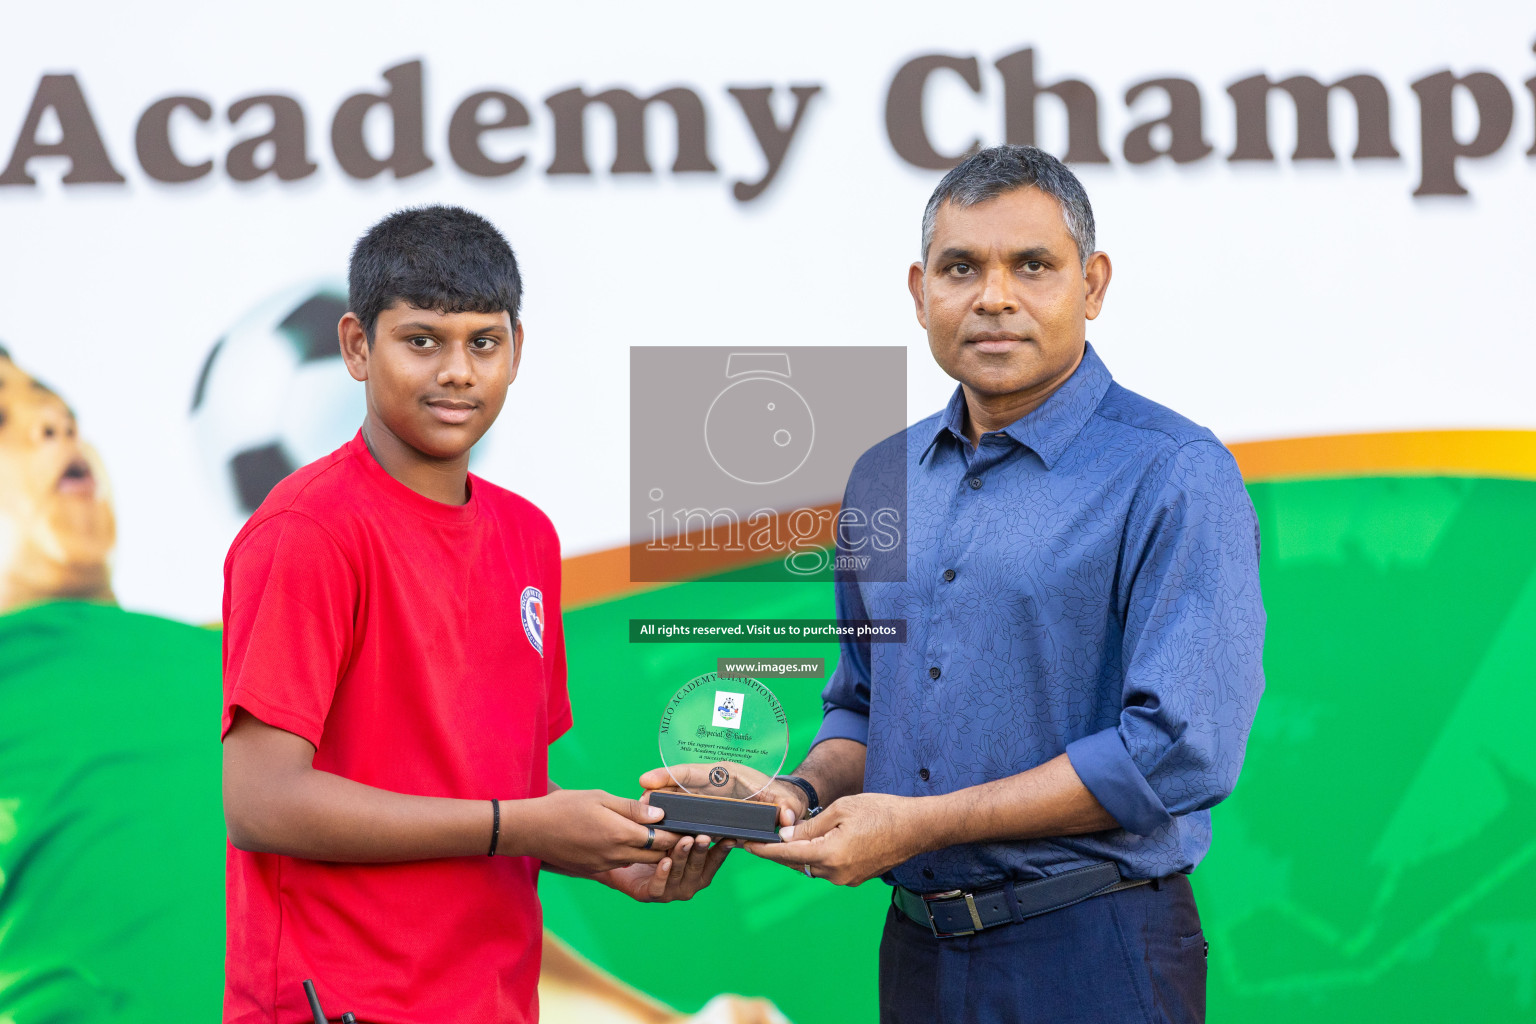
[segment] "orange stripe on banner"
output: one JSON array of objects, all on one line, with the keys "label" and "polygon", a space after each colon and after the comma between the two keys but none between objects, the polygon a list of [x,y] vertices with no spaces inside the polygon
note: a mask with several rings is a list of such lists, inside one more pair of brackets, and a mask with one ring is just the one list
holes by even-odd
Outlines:
[{"label": "orange stripe on banner", "polygon": [[1474,476],[1536,480],[1536,431],[1506,430],[1450,430],[1334,435],[1229,444],[1247,482],[1320,477],[1386,475],[1449,476]]},{"label": "orange stripe on banner", "polygon": [[[1471,476],[1536,480],[1536,431],[1510,430],[1452,430],[1333,435],[1235,443],[1228,445],[1248,483],[1292,479],[1380,475]],[[625,546],[566,558],[563,562],[563,605],[568,610],[670,585],[630,581],[631,546]],[[764,560],[765,552],[721,552],[694,551],[685,574],[691,578],[713,575]],[[831,543],[830,517],[815,542]],[[687,534],[695,545],[704,531]]]}]

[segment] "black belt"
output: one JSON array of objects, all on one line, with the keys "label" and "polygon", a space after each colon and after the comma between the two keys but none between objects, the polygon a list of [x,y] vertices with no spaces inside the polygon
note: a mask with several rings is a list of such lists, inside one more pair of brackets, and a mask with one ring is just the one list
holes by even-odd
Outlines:
[{"label": "black belt", "polygon": [[1146,884],[1151,880],[1122,880],[1114,863],[1103,862],[1034,881],[1009,884],[983,892],[973,893],[956,890],[923,895],[898,885],[894,887],[893,900],[896,907],[912,921],[928,927],[937,938],[966,936],[987,928],[1019,921],[1066,907],[1098,895]]}]

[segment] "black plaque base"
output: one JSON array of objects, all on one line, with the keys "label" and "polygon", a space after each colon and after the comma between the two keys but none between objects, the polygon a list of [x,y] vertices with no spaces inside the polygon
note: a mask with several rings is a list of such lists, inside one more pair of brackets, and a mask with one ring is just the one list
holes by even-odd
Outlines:
[{"label": "black plaque base", "polygon": [[664,810],[665,818],[656,826],[681,835],[707,835],[712,839],[732,838],[760,842],[782,842],[777,830],[778,809],[776,805],[744,800],[657,791],[650,794],[649,803]]}]

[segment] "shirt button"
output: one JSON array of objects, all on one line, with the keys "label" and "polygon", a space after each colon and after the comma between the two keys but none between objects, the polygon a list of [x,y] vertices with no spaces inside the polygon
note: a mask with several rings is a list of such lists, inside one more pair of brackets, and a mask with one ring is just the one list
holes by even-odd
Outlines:
[{"label": "shirt button", "polygon": [[978,477],[971,479],[969,483],[972,489],[980,489],[982,485],[982,480]]},{"label": "shirt button", "polygon": [[928,781],[930,777],[930,771],[926,768],[921,768],[918,773],[920,778],[924,781]]},{"label": "shirt button", "polygon": [[925,879],[932,880],[935,876],[931,868],[925,868],[922,869],[922,874]]},{"label": "shirt button", "polygon": [[929,672],[930,678],[936,680],[940,678],[941,672],[939,667],[936,666],[930,667]]},{"label": "shirt button", "polygon": [[943,574],[943,578],[946,582],[955,580],[956,574],[955,569],[946,569]]}]

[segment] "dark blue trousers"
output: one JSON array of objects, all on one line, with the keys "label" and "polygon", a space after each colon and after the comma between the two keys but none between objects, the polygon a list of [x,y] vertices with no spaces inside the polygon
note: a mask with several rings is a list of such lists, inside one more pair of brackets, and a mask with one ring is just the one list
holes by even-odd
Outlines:
[{"label": "dark blue trousers", "polygon": [[1190,884],[1185,876],[1177,875],[1154,883],[1096,897],[1063,909],[968,936],[942,939],[891,907],[880,946],[879,977],[881,1024],[1074,1024],[1201,1024],[1205,1018],[1206,946]]}]

